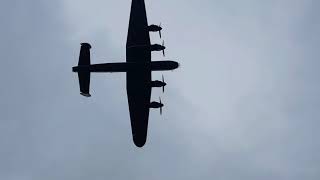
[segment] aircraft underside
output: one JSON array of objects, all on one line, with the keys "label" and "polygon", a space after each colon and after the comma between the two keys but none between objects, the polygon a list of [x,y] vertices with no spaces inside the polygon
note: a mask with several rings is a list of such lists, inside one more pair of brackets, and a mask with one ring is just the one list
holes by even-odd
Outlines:
[{"label": "aircraft underside", "polygon": [[148,24],[144,0],[132,0],[126,48],[126,62],[97,64],[91,64],[90,53],[91,45],[87,43],[82,43],[81,46],[78,66],[73,67],[73,72],[78,73],[80,89],[80,94],[86,97],[90,97],[90,77],[91,73],[102,73],[125,72],[127,77],[126,84],[129,109],[133,140],[136,146],[141,147],[146,143],[148,126],[148,121],[150,108],[159,108],[161,115],[163,104],[160,102],[150,102],[151,98],[151,92],[153,87],[162,87],[164,93],[165,84],[163,76],[161,81],[152,81],[152,71],[165,71],[177,69],[179,65],[176,61],[151,61],[151,51],[162,51],[163,55],[165,55],[165,51],[164,40],[162,45],[156,44],[151,44],[149,32],[159,32],[160,38],[162,29],[161,25],[148,25]]}]

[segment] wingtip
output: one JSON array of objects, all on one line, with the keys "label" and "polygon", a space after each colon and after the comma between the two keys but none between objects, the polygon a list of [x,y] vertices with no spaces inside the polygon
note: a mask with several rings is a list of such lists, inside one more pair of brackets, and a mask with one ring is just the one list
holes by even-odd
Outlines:
[{"label": "wingtip", "polygon": [[87,97],[91,97],[91,94],[87,93],[80,92],[82,93],[79,93],[83,96]]},{"label": "wingtip", "polygon": [[81,43],[80,42],[81,46],[86,47],[90,49],[93,47],[88,43],[84,42],[85,43]]},{"label": "wingtip", "polygon": [[133,143],[137,146],[135,147],[142,148],[143,148],[146,142],[135,142]]},{"label": "wingtip", "polygon": [[133,137],[133,141],[136,147],[141,148],[145,146],[146,142],[146,137],[143,138]]}]

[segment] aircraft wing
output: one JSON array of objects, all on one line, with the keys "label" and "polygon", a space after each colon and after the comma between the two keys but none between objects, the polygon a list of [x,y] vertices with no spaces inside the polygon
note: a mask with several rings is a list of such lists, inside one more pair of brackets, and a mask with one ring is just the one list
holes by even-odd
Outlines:
[{"label": "aircraft wing", "polygon": [[[147,30],[148,25],[146,11],[144,0],[132,0],[131,11],[130,16],[128,33],[127,40],[127,48],[137,46],[149,46],[150,44],[150,38],[148,28]],[[144,61],[143,59],[139,61]]]},{"label": "aircraft wing", "polygon": [[[148,68],[142,66],[137,68],[127,71],[127,92],[130,115],[131,124],[133,140],[136,146],[141,147],[145,144],[147,136],[149,109],[151,94],[151,88],[150,84],[151,80],[151,70]],[[126,61],[135,63],[140,62],[151,62],[151,52],[149,48],[150,44],[150,39],[149,32],[147,28],[148,24],[144,0],[132,0],[131,12],[130,17],[128,33],[126,49]]]},{"label": "aircraft wing", "polygon": [[151,97],[151,88],[149,84],[151,77],[151,71],[145,71],[141,70],[140,72],[127,72],[127,92],[128,100],[130,115],[131,125],[133,140],[136,146],[141,147],[145,144],[147,137],[148,124],[150,99]]}]

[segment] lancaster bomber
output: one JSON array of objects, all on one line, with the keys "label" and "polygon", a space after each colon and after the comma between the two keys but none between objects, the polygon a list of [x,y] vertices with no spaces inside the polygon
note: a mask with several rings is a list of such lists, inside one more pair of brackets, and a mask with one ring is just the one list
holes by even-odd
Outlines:
[{"label": "lancaster bomber", "polygon": [[88,43],[81,43],[80,54],[78,66],[73,67],[73,72],[78,73],[80,88],[80,94],[86,97],[90,97],[90,73],[97,72],[113,73],[114,72],[126,72],[126,82],[127,94],[130,116],[132,133],[134,144],[138,147],[142,147],[146,144],[147,135],[149,112],[150,108],[160,108],[160,112],[161,114],[163,105],[161,101],[157,102],[150,102],[151,96],[151,91],[153,87],[162,87],[164,91],[165,82],[162,76],[162,81],[152,81],[152,71],[164,71],[177,69],[179,65],[176,61],[151,61],[151,55],[152,51],[162,51],[164,57],[165,55],[165,48],[164,43],[160,44],[151,44],[150,39],[150,32],[159,32],[160,38],[162,29],[161,25],[148,25],[146,10],[144,0],[132,0],[129,24],[126,47],[126,62],[113,63],[95,64],[90,64],[90,53],[91,45]]}]

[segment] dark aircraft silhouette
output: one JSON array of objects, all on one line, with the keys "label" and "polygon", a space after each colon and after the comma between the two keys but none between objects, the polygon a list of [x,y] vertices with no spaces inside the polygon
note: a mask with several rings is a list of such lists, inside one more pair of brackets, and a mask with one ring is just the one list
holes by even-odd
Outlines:
[{"label": "dark aircraft silhouette", "polygon": [[151,45],[149,32],[159,32],[160,38],[162,29],[161,25],[152,25],[148,26],[145,4],[144,0],[132,0],[126,48],[126,62],[115,63],[93,64],[90,63],[90,53],[91,45],[87,43],[82,43],[81,46],[78,66],[73,67],[73,72],[77,72],[78,74],[81,95],[88,97],[90,97],[90,72],[126,72],[127,83],[126,83],[131,125],[133,140],[136,146],[143,147],[146,142],[147,136],[148,120],[150,108],[159,108],[161,114],[163,105],[160,98],[160,102],[150,102],[151,96],[151,91],[153,87],[162,87],[163,92],[166,85],[162,76],[162,81],[152,81],[151,77],[152,71],[164,71],[177,69],[179,65],[176,61],[151,61],[151,51],[162,51],[165,56],[164,48],[165,50],[164,41],[162,45],[157,44]]}]

